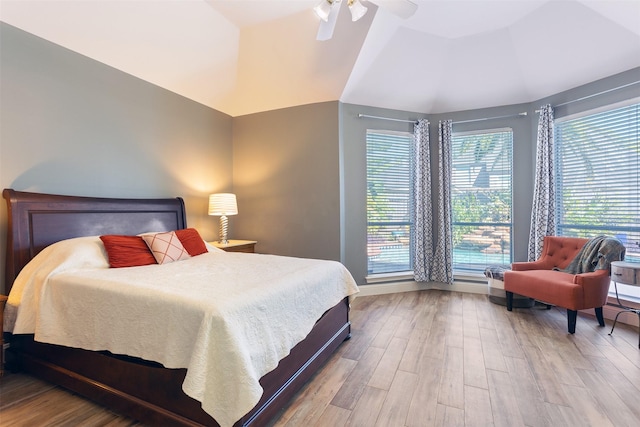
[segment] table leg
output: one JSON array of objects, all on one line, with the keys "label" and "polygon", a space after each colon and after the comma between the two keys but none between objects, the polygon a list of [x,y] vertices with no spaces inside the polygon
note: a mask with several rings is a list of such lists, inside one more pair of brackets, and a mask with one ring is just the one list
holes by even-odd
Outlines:
[{"label": "table leg", "polygon": [[618,307],[623,310],[617,313],[614,319],[613,325],[609,335],[612,335],[619,315],[625,312],[631,312],[637,314],[639,319],[639,338],[638,347],[640,350],[640,309],[636,309],[631,307],[624,306],[620,301],[617,289],[617,283],[618,282],[614,281],[614,287],[618,304]]}]

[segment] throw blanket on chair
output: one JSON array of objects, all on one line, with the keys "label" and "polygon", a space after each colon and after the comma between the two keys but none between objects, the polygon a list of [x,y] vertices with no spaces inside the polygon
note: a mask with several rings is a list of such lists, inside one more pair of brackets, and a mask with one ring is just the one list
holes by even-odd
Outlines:
[{"label": "throw blanket on chair", "polygon": [[616,238],[608,236],[598,236],[589,240],[566,268],[560,271],[572,274],[577,274],[591,272],[605,269],[610,270],[610,263],[613,261],[619,261],[624,260],[626,250],[623,244]]}]

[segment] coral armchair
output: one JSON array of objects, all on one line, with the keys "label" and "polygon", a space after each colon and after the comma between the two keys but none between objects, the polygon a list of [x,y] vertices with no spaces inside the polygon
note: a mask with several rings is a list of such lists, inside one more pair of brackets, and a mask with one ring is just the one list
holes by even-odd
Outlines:
[{"label": "coral armchair", "polygon": [[[568,325],[568,332],[574,334],[578,310],[594,308],[597,319],[600,325],[605,326],[602,308],[606,301],[610,283],[610,275],[609,268],[600,269],[590,272],[575,274],[559,271],[567,268],[581,251],[590,239],[553,236],[546,236],[544,240],[541,257],[535,262],[513,262],[511,271],[504,272],[504,286],[507,298],[507,310],[512,311],[514,293],[532,298],[548,304],[559,306],[567,309]],[[624,250],[620,256],[624,257]]]}]

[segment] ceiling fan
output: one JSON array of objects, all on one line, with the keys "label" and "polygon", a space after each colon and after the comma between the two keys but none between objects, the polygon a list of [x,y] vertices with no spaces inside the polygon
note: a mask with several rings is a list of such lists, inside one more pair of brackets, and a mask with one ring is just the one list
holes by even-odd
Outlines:
[{"label": "ceiling fan", "polygon": [[[347,3],[349,9],[354,22],[363,17],[369,9],[361,3],[360,0],[321,0],[319,4],[313,8],[321,20],[317,36],[317,40],[323,41],[331,38],[333,34],[337,21],[338,14],[342,3]],[[418,5],[409,0],[369,0],[370,2],[387,9],[401,18],[406,19],[413,15],[417,9]]]}]

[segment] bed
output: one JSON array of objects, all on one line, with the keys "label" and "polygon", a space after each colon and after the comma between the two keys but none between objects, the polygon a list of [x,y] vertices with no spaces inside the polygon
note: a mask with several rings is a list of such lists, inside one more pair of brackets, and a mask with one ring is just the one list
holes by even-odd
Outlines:
[{"label": "bed", "polygon": [[[156,361],[119,352],[98,351],[34,341],[34,335],[21,333],[10,336],[9,359],[14,363],[9,367],[20,369],[83,395],[115,411],[152,425],[231,425],[227,421],[219,423],[203,408],[204,404],[186,394],[183,388],[189,372],[185,367],[168,369]],[[132,235],[153,231],[181,230],[186,228],[185,207],[182,198],[164,199],[114,199],[38,194],[5,189],[3,193],[8,209],[6,284],[8,293],[19,273],[41,251],[84,236],[98,236],[107,234]],[[345,340],[350,337],[349,308],[350,291],[334,305],[316,308],[320,313],[306,336],[289,350],[276,367],[259,378],[259,384],[263,392],[257,404],[237,421],[234,426],[261,426],[267,423],[284,408],[290,399]],[[250,256],[261,257],[254,254],[227,254],[236,257]],[[217,254],[206,254],[213,259]],[[232,384],[231,390],[236,390],[236,384]]]}]

